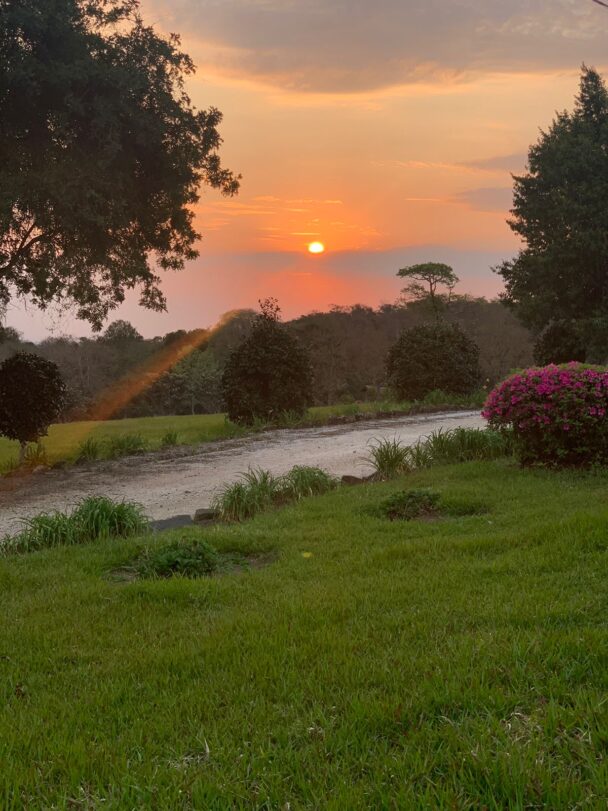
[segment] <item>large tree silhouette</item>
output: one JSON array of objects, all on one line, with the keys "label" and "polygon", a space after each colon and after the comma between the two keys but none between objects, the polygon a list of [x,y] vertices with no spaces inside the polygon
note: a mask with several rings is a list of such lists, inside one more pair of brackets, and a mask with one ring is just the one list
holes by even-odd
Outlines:
[{"label": "large tree silhouette", "polygon": [[601,77],[595,70],[584,67],[574,110],[558,114],[551,126],[529,150],[527,173],[514,178],[514,202],[510,227],[523,239],[525,246],[514,260],[503,263],[498,269],[506,284],[505,299],[516,311],[526,325],[539,332],[554,320],[578,322],[587,342],[589,359],[603,360],[608,346],[608,208],[608,91]]},{"label": "large tree silhouette", "polygon": [[191,59],[181,51],[178,36],[162,37],[142,21],[137,0],[0,0],[0,306],[14,295],[27,295],[41,308],[53,301],[76,302],[78,315],[99,328],[109,310],[121,302],[127,289],[138,288],[145,308],[164,309],[164,299],[159,287],[159,270],[180,269],[196,255],[192,207],[199,198],[199,185],[207,184],[230,196],[238,190],[238,178],[222,167],[218,154],[220,113],[217,109],[195,110],[184,88],[184,78],[194,70]]}]

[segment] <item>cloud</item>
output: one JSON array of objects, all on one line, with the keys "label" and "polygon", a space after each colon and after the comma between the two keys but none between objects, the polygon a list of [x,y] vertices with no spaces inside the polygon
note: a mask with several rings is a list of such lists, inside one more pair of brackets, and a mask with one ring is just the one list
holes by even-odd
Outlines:
[{"label": "cloud", "polygon": [[230,77],[254,79],[287,89],[309,92],[352,93],[442,78],[454,80],[483,72],[520,72],[570,68],[584,61],[601,63],[605,59],[608,12],[587,0],[376,0],[372,3],[367,0],[147,0],[162,26],[188,34],[189,44],[197,40],[197,62],[207,69]]},{"label": "cloud", "polygon": [[480,188],[465,191],[455,195],[454,199],[459,202],[465,203],[477,211],[490,212],[507,212],[512,208],[513,192],[511,188]]},{"label": "cloud", "polygon": [[469,168],[486,172],[497,172],[524,173],[527,162],[527,155],[523,153],[515,153],[507,155],[498,156],[466,162],[460,165]]}]

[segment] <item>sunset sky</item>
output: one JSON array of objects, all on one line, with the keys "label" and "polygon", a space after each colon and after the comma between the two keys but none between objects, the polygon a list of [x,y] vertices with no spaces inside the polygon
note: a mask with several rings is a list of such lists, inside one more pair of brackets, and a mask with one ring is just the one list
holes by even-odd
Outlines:
[{"label": "sunset sky", "polygon": [[[162,32],[178,31],[199,69],[188,88],[197,107],[217,106],[224,112],[222,160],[244,176],[240,196],[230,200],[204,190],[197,214],[202,235],[201,256],[186,271],[164,277],[169,313],[150,313],[137,308],[134,298],[111,317],[129,318],[146,336],[212,324],[226,310],[255,305],[259,297],[277,296],[287,317],[337,304],[393,302],[399,294],[398,267],[417,261],[449,261],[461,278],[460,291],[493,296],[501,286],[489,267],[514,253],[518,244],[504,221],[512,198],[510,173],[523,170],[527,148],[557,109],[571,108],[582,61],[601,69],[608,61],[608,11],[588,0],[251,0],[142,0],[142,14]],[[50,331],[89,334],[89,328],[66,315],[29,313],[15,304],[6,319],[31,338],[42,339]],[[305,248],[313,240],[323,241],[327,252],[313,257]]]}]

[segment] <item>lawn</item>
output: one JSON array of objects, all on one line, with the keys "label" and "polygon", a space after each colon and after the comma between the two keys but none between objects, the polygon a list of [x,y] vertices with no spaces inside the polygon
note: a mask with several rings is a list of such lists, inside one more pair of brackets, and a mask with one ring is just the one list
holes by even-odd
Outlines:
[{"label": "lawn", "polygon": [[[136,418],[104,421],[89,421],[65,423],[52,425],[47,436],[42,441],[49,464],[65,461],[73,463],[78,455],[80,444],[91,437],[103,443],[121,436],[141,436],[149,450],[156,450],[161,446],[167,433],[172,432],[178,445],[193,445],[210,441],[238,437],[254,430],[260,431],[264,426],[260,424],[249,430],[229,422],[224,414],[197,415]],[[379,412],[393,411],[407,413],[454,408],[480,407],[483,400],[483,391],[464,398],[437,393],[421,402],[372,402],[343,405],[312,407],[302,420],[289,421],[289,427],[323,424],[337,417],[352,417],[358,414],[374,415]],[[0,473],[17,459],[19,448],[18,443],[0,436]]]},{"label": "lawn", "polygon": [[[249,523],[188,531],[203,534],[220,550],[274,553],[276,560],[268,566],[207,579],[123,582],[109,577],[149,541],[141,539],[51,550],[0,560],[0,589],[4,622],[0,634],[0,808],[4,809],[155,809],[274,810],[606,808],[608,801],[608,474],[524,472],[508,461],[438,467],[390,483],[348,488],[258,517]],[[485,514],[436,521],[388,522],[366,511],[407,483],[407,487],[433,487],[449,498],[485,502]]]}]

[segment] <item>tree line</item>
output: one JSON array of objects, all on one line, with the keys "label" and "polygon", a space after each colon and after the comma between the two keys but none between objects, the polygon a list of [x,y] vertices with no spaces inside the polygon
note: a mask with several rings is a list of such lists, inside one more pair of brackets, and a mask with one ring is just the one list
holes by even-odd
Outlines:
[{"label": "tree line", "polygon": [[[225,314],[217,329],[182,330],[145,340],[129,322],[114,321],[99,337],[77,339],[66,336],[48,338],[37,344],[24,340],[11,328],[0,329],[0,362],[19,351],[31,352],[57,364],[66,387],[64,418],[85,419],[93,416],[99,398],[126,378],[148,374],[155,358],[175,346],[186,353],[113,417],[214,413],[224,410],[220,381],[231,353],[250,332],[256,316],[252,309]],[[404,330],[424,324],[433,314],[429,300],[421,299],[373,308],[367,306],[335,307],[327,312],[315,312],[284,323],[285,329],[300,341],[309,358],[312,374],[311,402],[318,405],[383,398],[387,384],[386,361],[389,351]],[[528,364],[533,356],[530,334],[500,302],[468,297],[455,297],[441,315],[444,319],[461,327],[480,350],[480,363],[483,379],[493,383],[513,369]]]}]

